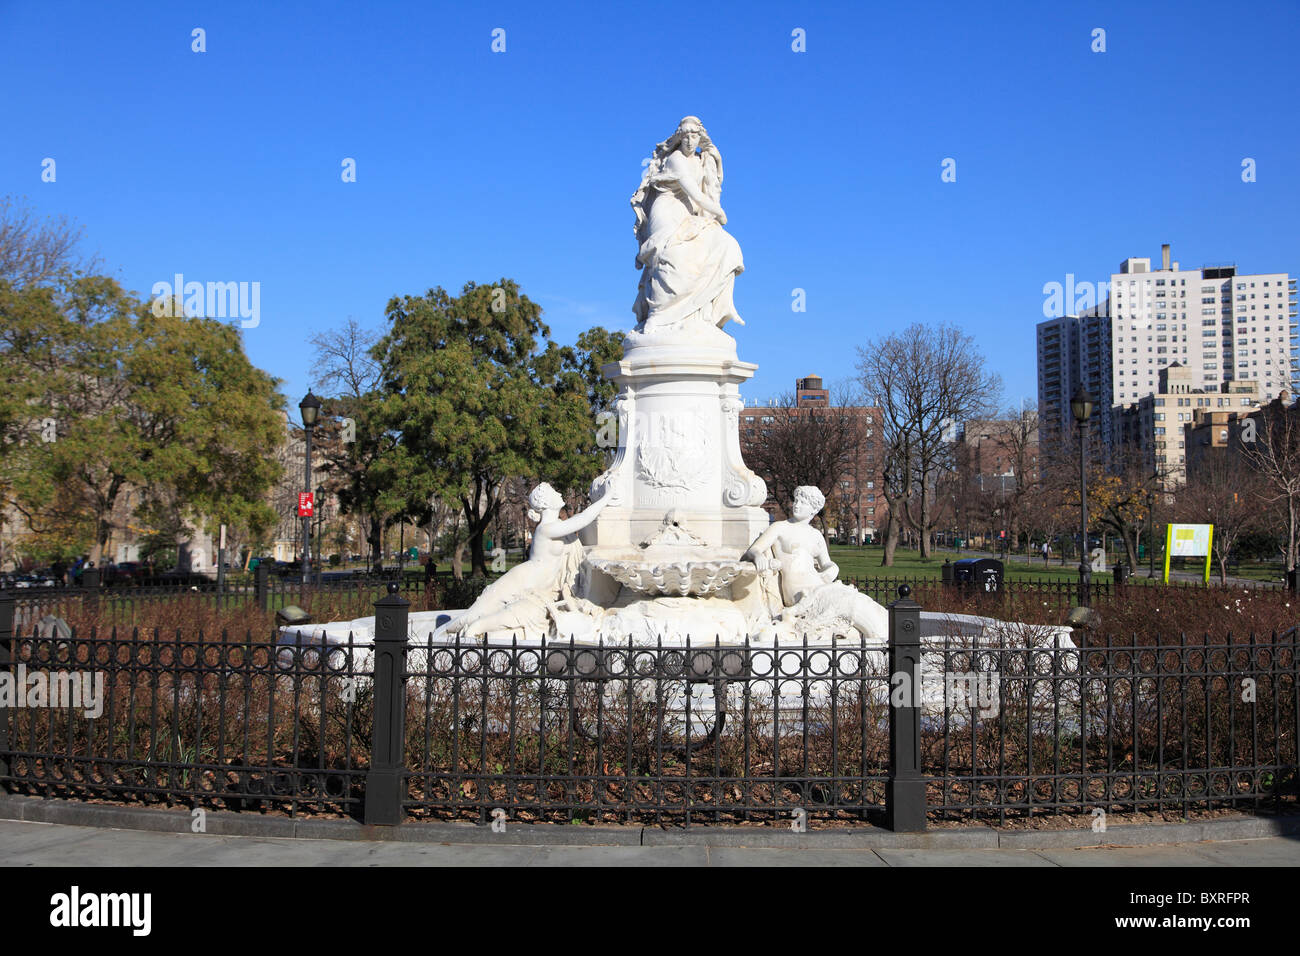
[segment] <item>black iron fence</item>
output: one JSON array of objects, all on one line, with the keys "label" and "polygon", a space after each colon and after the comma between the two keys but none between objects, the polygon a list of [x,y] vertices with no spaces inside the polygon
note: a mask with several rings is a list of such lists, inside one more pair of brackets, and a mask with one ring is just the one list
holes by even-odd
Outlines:
[{"label": "black iron fence", "polygon": [[[13,600],[0,598],[0,670],[25,696],[0,698],[0,784],[8,791],[46,796],[234,809],[344,814],[387,826],[409,819],[697,823],[875,820],[900,830],[920,829],[936,818],[999,820],[1057,813],[1295,807],[1300,698],[1294,633],[1236,640],[1181,639],[1141,646],[1076,647],[1055,628],[1030,629],[1013,638],[923,632],[920,607],[905,595],[891,604],[888,646],[844,639],[829,647],[802,640],[775,644],[516,642],[488,646],[409,637],[409,603],[395,588],[375,604],[375,638],[334,644],[278,643],[275,635],[167,634],[124,628],[43,636],[11,628]],[[43,675],[45,701],[32,697],[34,675]]]},{"label": "black iron fence", "polygon": [[[396,576],[392,574],[322,574],[304,582],[299,575],[278,575],[263,565],[250,574],[221,580],[195,575],[169,582],[141,585],[102,584],[94,572],[83,572],[81,584],[67,587],[33,587],[14,591],[19,626],[49,616],[66,617],[77,613],[128,624],[142,608],[162,602],[181,601],[222,611],[250,608],[270,613],[290,605],[309,608],[319,601],[327,602],[336,613],[355,611],[354,617],[371,614],[374,601],[383,595]],[[454,585],[450,571],[431,577],[408,575],[395,578],[401,593],[412,600],[427,603],[445,596]]]},{"label": "black iron fence", "polygon": [[0,706],[0,782],[11,792],[72,799],[129,801],[208,808],[358,813],[362,805],[364,768],[370,745],[369,715],[357,705],[360,686],[371,678],[351,664],[361,656],[350,652],[326,658],[310,650],[285,650],[265,638],[171,634],[114,628],[110,632],[2,639],[6,602],[0,597],[0,668],[22,692]]},{"label": "black iron fence", "polygon": [[[889,603],[900,587],[907,586],[916,599],[929,608],[949,597],[966,595],[999,600],[1028,596],[1040,598],[1054,606],[1067,607],[1077,602],[1079,594],[1078,582],[1057,579],[1029,580],[1002,580],[995,595],[978,586],[947,583],[937,578],[889,577],[851,578],[847,582],[883,605]],[[1090,598],[1095,602],[1108,599],[1120,591],[1109,581],[1092,580],[1090,584]],[[1183,587],[1172,584],[1168,587]]]},{"label": "black iron fence", "polygon": [[[230,578],[222,582],[193,576],[185,581],[145,586],[93,585],[30,588],[14,591],[18,626],[26,627],[48,617],[90,616],[104,623],[132,623],[143,609],[164,602],[180,602],[224,612],[251,609],[269,613],[293,604],[313,613],[331,613],[336,620],[367,616],[395,576],[355,573],[324,576],[304,583],[298,576],[272,574],[262,565],[254,574]],[[939,578],[889,577],[849,578],[846,582],[886,605],[903,585],[909,587],[917,600],[931,608],[948,608],[954,600],[965,601],[974,598],[995,602],[1034,598],[1055,609],[1065,609],[1078,602],[1077,582],[1057,579],[1003,581],[997,595],[985,594],[981,589],[943,583]],[[432,577],[410,574],[397,578],[400,593],[423,611],[468,606],[479,591],[473,578],[457,583],[448,571]],[[1198,582],[1123,584],[1093,580],[1089,586],[1092,604],[1131,596],[1136,586],[1188,590],[1205,587]]]}]

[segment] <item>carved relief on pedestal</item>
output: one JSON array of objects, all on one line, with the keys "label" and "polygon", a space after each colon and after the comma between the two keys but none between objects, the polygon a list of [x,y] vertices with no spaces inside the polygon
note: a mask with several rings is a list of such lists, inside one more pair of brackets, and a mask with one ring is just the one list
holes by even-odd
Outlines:
[{"label": "carved relief on pedestal", "polygon": [[761,506],[768,494],[764,480],[746,467],[742,459],[739,441],[739,413],[744,404],[740,396],[730,395],[723,398],[721,405],[724,416],[726,432],[724,472],[724,501],[730,507]]},{"label": "carved relief on pedestal", "polygon": [[713,443],[699,413],[684,410],[654,416],[643,433],[636,438],[636,464],[638,477],[648,488],[690,493],[708,481],[709,465],[714,460]]}]

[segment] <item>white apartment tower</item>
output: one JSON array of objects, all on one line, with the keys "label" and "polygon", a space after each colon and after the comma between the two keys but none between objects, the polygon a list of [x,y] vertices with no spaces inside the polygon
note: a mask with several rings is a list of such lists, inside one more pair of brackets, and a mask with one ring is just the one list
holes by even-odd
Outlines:
[{"label": "white apartment tower", "polygon": [[1149,258],[1129,258],[1111,278],[1109,309],[1113,377],[1110,405],[1129,404],[1159,390],[1159,371],[1177,361],[1188,369],[1195,387],[1216,390],[1224,382],[1256,381],[1263,402],[1271,401],[1284,386],[1294,389],[1297,361],[1292,340],[1296,333],[1296,284],[1287,273],[1238,275],[1233,265],[1181,270],[1177,262],[1170,262],[1169,244],[1163,245],[1161,269],[1152,270]]},{"label": "white apartment tower", "polygon": [[[1272,401],[1284,387],[1297,392],[1297,282],[1286,273],[1240,275],[1232,264],[1185,270],[1170,260],[1170,246],[1164,245],[1159,269],[1152,270],[1150,258],[1127,258],[1110,278],[1109,295],[1097,294],[1098,307],[1076,318],[1050,319],[1038,325],[1039,404],[1047,441],[1070,426],[1068,403],[1075,384],[1082,379],[1101,410],[1128,406],[1160,391],[1160,371],[1178,362],[1192,388],[1207,393],[1224,391],[1229,383],[1256,383],[1260,402]],[[1120,431],[1105,413],[1098,429],[1103,442],[1110,447]]]}]

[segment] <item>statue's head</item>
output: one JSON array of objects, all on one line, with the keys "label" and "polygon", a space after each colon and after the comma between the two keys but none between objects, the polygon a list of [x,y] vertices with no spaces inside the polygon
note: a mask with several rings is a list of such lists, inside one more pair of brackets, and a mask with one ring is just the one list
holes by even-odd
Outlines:
[{"label": "statue's head", "polygon": [[564,506],[564,498],[548,483],[543,482],[533,489],[529,496],[528,500],[530,507],[529,518],[534,521],[539,521],[545,511],[557,511]]},{"label": "statue's head", "polygon": [[674,135],[678,143],[685,146],[688,153],[693,154],[707,138],[707,133],[698,117],[688,115],[681,120]]},{"label": "statue's head", "polygon": [[825,497],[817,486],[801,486],[796,488],[793,494],[792,511],[793,517],[797,520],[802,520],[810,518],[819,512],[825,505]]},{"label": "statue's head", "polygon": [[673,134],[664,142],[658,145],[655,152],[656,157],[661,158],[683,147],[692,155],[699,149],[708,151],[712,146],[711,138],[697,116],[686,116],[679,123]]}]

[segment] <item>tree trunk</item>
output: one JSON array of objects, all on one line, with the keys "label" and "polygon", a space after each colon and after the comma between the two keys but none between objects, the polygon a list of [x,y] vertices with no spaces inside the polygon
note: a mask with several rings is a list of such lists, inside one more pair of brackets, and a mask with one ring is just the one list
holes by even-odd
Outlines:
[{"label": "tree trunk", "polygon": [[881,567],[892,567],[894,563],[894,556],[898,546],[900,532],[899,523],[892,509],[886,522]]},{"label": "tree trunk", "polygon": [[1297,526],[1298,522],[1297,505],[1295,498],[1289,498],[1288,503],[1288,526],[1287,565],[1287,571],[1295,571],[1297,564]]},{"label": "tree trunk", "polygon": [[456,546],[452,559],[452,566],[453,576],[456,581],[463,581],[463,573],[462,566],[465,550],[467,543],[465,540],[458,540]]},{"label": "tree trunk", "polygon": [[467,534],[471,557],[471,575],[482,577],[487,576],[487,568],[484,545],[484,535],[495,517],[499,502],[494,499],[486,508],[482,509],[482,514],[477,514],[480,496],[476,494],[476,499],[472,501],[467,498],[461,498],[467,526]]},{"label": "tree trunk", "polygon": [[485,527],[479,527],[472,530],[470,539],[471,561],[471,575],[478,577],[485,577],[487,573],[484,546]]},{"label": "tree trunk", "polygon": [[920,493],[918,540],[921,560],[928,560],[931,556],[930,525],[930,512],[931,504],[927,490],[923,484]]}]

